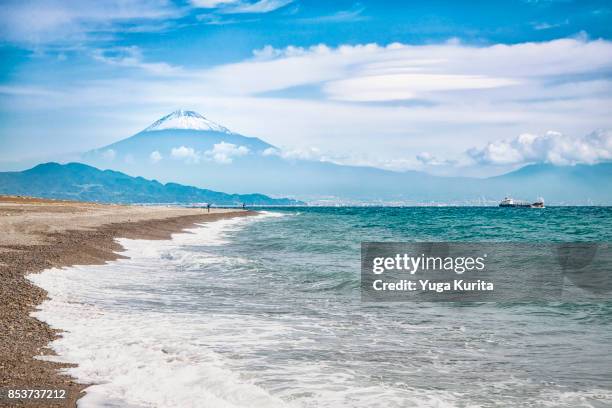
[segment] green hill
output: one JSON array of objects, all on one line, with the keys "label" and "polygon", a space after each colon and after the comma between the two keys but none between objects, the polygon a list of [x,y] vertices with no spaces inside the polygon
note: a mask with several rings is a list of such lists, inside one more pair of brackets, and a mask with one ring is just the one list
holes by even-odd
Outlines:
[{"label": "green hill", "polygon": [[133,177],[120,172],[109,170],[100,170],[94,167],[79,163],[60,164],[52,162],[41,164],[22,172],[0,172],[0,194],[23,195],[47,198],[114,203],[210,203],[214,205],[275,205],[299,205],[303,202],[285,198],[272,198],[262,194],[231,194],[172,183],[163,184],[155,180],[150,180],[140,177]]}]

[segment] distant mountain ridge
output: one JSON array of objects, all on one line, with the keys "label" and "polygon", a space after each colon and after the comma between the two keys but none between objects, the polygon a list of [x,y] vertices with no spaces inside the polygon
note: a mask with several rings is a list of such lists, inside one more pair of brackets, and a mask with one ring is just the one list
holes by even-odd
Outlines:
[{"label": "distant mountain ridge", "polygon": [[272,198],[262,194],[230,194],[173,183],[163,184],[155,180],[150,180],[140,177],[133,177],[117,171],[101,170],[91,166],[79,163],[60,164],[52,162],[41,164],[22,172],[0,172],[0,194],[13,195],[24,195],[47,198],[114,203],[210,203],[216,205],[292,205],[304,204],[302,202],[285,198]]},{"label": "distant mountain ridge", "polygon": [[419,205],[426,204],[491,205],[508,196],[524,200],[534,200],[542,195],[548,204],[587,205],[612,205],[612,190],[609,186],[612,179],[612,166],[609,162],[590,165],[558,166],[546,164],[534,164],[504,175],[481,179],[469,177],[440,177],[417,171],[396,172],[373,167],[344,165],[289,157],[276,147],[258,138],[241,135],[193,111],[179,110],[161,118],[137,134],[109,145],[84,153],[79,160],[99,168],[109,168],[165,182],[174,182],[222,191],[250,192],[255,191],[274,196],[288,196],[319,204],[374,204]]}]

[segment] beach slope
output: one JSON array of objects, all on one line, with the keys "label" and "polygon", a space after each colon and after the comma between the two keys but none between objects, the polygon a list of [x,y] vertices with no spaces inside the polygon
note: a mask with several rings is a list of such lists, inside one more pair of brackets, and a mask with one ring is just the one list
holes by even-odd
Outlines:
[{"label": "beach slope", "polygon": [[[139,239],[169,239],[172,234],[198,223],[229,217],[249,215],[249,211],[233,209],[211,209],[209,214],[205,209],[152,206],[129,206],[50,200],[22,197],[0,196],[0,322],[0,388],[41,389],[66,389],[68,398],[54,406],[74,406],[85,385],[76,383],[70,377],[60,374],[58,370],[66,365],[41,360],[34,357],[53,353],[47,347],[48,343],[61,334],[29,315],[46,298],[46,292],[32,284],[24,276],[53,267],[89,264],[99,264],[121,257],[114,252],[122,249],[114,240],[119,237]],[[5,406],[8,401],[0,401],[0,405]]]}]

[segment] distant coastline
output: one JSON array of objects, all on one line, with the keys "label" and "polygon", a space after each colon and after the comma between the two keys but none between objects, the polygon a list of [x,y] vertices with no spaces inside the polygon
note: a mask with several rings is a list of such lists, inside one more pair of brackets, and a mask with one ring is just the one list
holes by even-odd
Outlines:
[{"label": "distant coastline", "polygon": [[[612,176],[612,163],[601,163],[597,165],[558,167],[543,165],[526,167],[506,175],[485,179],[435,177],[430,175],[418,176],[418,184],[410,182],[410,177],[416,177],[416,173],[385,173],[377,192],[368,190],[365,175],[334,181],[323,174],[319,175],[317,183],[307,183],[312,191],[301,191],[281,188],[280,177],[287,177],[289,173],[279,170],[273,176],[262,176],[253,181],[255,187],[249,187],[246,193],[228,193],[220,191],[172,182],[162,183],[153,178],[135,177],[115,170],[102,170],[85,164],[73,162],[65,164],[49,162],[22,171],[0,172],[0,194],[20,195],[105,203],[183,205],[205,205],[210,204],[214,207],[271,206],[376,206],[387,207],[430,206],[435,207],[458,206],[497,206],[505,196],[515,196],[527,200],[535,200],[539,197],[546,197],[546,206],[607,206],[612,204],[607,187]],[[205,188],[218,181],[217,175],[222,174],[215,170],[214,177],[204,183]],[[291,179],[292,186],[301,186],[301,179],[297,175]],[[252,176],[250,169],[243,169],[239,178]],[[350,193],[351,185],[358,189],[359,193]],[[367,173],[373,169],[360,168]],[[267,195],[276,190],[275,194]]]}]

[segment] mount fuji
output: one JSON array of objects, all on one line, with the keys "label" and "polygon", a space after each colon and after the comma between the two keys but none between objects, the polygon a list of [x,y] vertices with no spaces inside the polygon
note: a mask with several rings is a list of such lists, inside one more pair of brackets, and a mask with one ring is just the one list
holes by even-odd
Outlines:
[{"label": "mount fuji", "polygon": [[178,110],[163,117],[133,136],[83,154],[80,161],[101,168],[110,168],[132,174],[156,179],[167,182],[177,182],[209,188],[232,190],[238,192],[255,192],[261,184],[257,185],[250,170],[253,166],[257,166],[260,160],[265,157],[265,151],[275,147],[257,138],[243,136],[193,111],[185,110]]},{"label": "mount fuji", "polygon": [[[248,137],[237,134],[193,111],[178,110],[161,118],[140,132],[133,136],[107,146],[88,152],[85,157],[93,159],[100,158],[112,162],[116,157],[128,163],[146,159],[154,163],[161,161],[164,157],[178,159],[185,158],[195,162],[206,159],[206,152],[211,152],[210,157],[214,162],[214,154],[225,153],[227,159],[235,155],[241,155],[240,151],[246,153],[251,152],[256,153],[274,147],[257,138]],[[214,146],[223,143],[222,148]],[[235,147],[237,152],[232,151]]]},{"label": "mount fuji", "polygon": [[608,188],[612,175],[612,164],[581,165],[561,167],[543,164],[534,164],[505,175],[484,179],[461,177],[439,177],[416,171],[396,172],[369,167],[347,166],[327,162],[283,158],[276,147],[258,138],[241,135],[193,111],[178,110],[163,117],[133,136],[83,154],[79,160],[102,169],[111,169],[164,182],[173,182],[211,189],[245,194],[256,191],[264,194],[321,203],[419,204],[435,202],[463,204],[496,203],[507,194],[524,200],[544,196],[549,204],[612,204],[612,194]]}]

